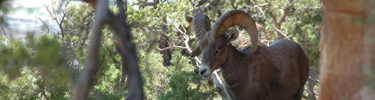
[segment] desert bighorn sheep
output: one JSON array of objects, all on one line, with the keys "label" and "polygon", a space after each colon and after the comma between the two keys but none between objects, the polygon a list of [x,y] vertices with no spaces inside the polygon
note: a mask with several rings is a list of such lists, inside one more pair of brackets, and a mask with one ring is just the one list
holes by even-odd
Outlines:
[{"label": "desert bighorn sheep", "polygon": [[[232,91],[236,99],[243,100],[286,100],[295,99],[299,100],[302,98],[304,85],[308,78],[309,64],[309,59],[300,46],[296,43],[289,40],[277,40],[267,47],[258,46],[258,32],[255,25],[255,21],[245,12],[238,10],[234,10],[227,12],[216,21],[212,28],[210,28],[210,23],[208,17],[201,13],[196,13],[193,19],[193,23],[197,37],[199,41],[199,47],[193,52],[191,56],[195,56],[202,52],[202,63],[199,69],[199,72],[202,77],[207,79],[215,69],[221,68],[222,75]],[[225,34],[226,29],[235,25],[237,25],[244,28],[249,34],[251,38],[252,45],[243,50],[239,51],[229,42],[234,37],[231,35]]]}]

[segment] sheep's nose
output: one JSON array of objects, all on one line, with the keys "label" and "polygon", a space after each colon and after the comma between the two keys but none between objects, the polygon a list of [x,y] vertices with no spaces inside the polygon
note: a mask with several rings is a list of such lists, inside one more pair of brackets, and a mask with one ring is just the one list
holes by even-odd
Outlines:
[{"label": "sheep's nose", "polygon": [[200,70],[199,73],[201,75],[202,75],[208,70],[206,69],[202,69],[204,70]]}]

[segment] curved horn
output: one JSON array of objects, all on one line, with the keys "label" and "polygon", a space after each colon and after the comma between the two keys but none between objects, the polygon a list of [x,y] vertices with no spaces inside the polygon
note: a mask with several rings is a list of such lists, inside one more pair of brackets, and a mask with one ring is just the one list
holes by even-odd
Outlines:
[{"label": "curved horn", "polygon": [[199,40],[200,40],[206,35],[204,34],[210,30],[210,23],[209,18],[205,14],[197,12],[198,13],[195,13],[193,18],[192,21],[196,35],[196,36],[198,39]]},{"label": "curved horn", "polygon": [[213,37],[216,41],[216,37],[218,37],[224,34],[227,29],[232,26],[237,25],[246,29],[246,30],[250,36],[252,44],[251,47],[251,53],[253,53],[257,50],[258,38],[258,31],[256,27],[255,21],[245,12],[240,10],[233,10],[226,12],[226,13],[218,18],[211,30],[211,37]]}]

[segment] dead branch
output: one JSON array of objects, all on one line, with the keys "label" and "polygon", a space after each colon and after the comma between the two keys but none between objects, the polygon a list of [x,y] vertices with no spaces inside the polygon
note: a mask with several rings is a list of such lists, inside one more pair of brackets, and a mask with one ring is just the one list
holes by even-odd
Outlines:
[{"label": "dead branch", "polygon": [[192,20],[193,19],[192,16],[191,17],[187,11],[185,14],[185,19],[189,24],[190,26],[190,23]]},{"label": "dead branch", "polygon": [[279,30],[282,28],[281,27],[282,23],[286,21],[285,20],[290,11],[294,6],[294,3],[291,4],[287,7],[284,9],[284,12],[282,17],[278,22],[276,15],[271,11],[268,12],[273,20],[275,27],[278,29],[277,31],[277,33],[278,33],[280,39],[284,39],[286,37],[282,35],[284,34],[279,32],[282,32],[280,31],[278,31]]},{"label": "dead branch", "polygon": [[254,5],[254,8],[258,9],[260,11],[262,15],[260,16],[264,16],[265,14],[262,8],[260,7],[267,6],[269,4],[267,3],[263,3],[265,4]]},{"label": "dead branch", "polygon": [[282,36],[282,38],[284,38],[290,40],[289,37],[288,37],[280,30],[273,26],[273,27],[277,32],[278,34]]},{"label": "dead branch", "polygon": [[9,38],[9,37],[5,31],[4,27],[5,29],[5,25],[1,25],[1,29],[0,33],[2,31],[4,35],[8,38]]},{"label": "dead branch", "polygon": [[173,49],[187,49],[187,47],[179,46],[168,46],[170,47],[160,48],[158,47],[157,49],[160,51],[168,50]]},{"label": "dead branch", "polygon": [[233,9],[237,9],[238,7],[238,5],[235,5],[236,0],[233,0],[231,3],[231,5]]},{"label": "dead branch", "polygon": [[201,9],[201,12],[206,12],[212,9],[214,9],[212,8],[217,6],[217,4],[221,1],[219,0],[212,0],[212,1]]},{"label": "dead branch", "polygon": [[198,4],[193,2],[195,1],[193,0],[191,0],[191,4],[193,5],[193,14],[196,12],[202,12],[203,13],[215,8],[216,8],[216,7],[220,1],[221,0],[213,0],[209,3],[206,5],[202,7],[198,7],[200,6],[198,2]]},{"label": "dead branch", "polygon": [[217,12],[219,18],[222,14],[222,11],[219,9],[213,6],[209,6],[209,7]]},{"label": "dead branch", "polygon": [[46,21],[44,21],[39,17],[35,17],[40,21],[41,21],[46,28],[47,29],[47,33],[51,32],[50,31],[49,27],[48,26],[45,22]]},{"label": "dead branch", "polygon": [[[58,10],[62,12],[62,16],[60,22],[57,16],[57,14],[53,6],[51,10],[49,7],[50,6],[44,5],[46,9],[50,16],[56,23],[57,24],[58,24],[60,30],[59,34],[60,33],[62,37],[66,36],[64,34],[64,30],[62,25],[64,22],[65,17],[66,15],[66,11],[62,8],[58,8]],[[67,3],[66,5],[68,5]]]},{"label": "dead branch", "polygon": [[285,22],[286,17],[289,13],[292,8],[294,7],[294,3],[293,3],[284,9],[284,13],[282,17],[278,23],[277,25],[279,28],[279,30],[283,22]]},{"label": "dead branch", "polygon": [[270,37],[267,30],[266,30],[262,24],[256,22],[256,25],[257,29],[263,31],[263,32],[265,35],[267,40],[270,40]]},{"label": "dead branch", "polygon": [[45,100],[49,100],[45,92],[45,86],[43,81],[39,87],[40,89],[40,96],[41,94],[40,99],[43,100],[42,98],[43,98],[44,96]]}]

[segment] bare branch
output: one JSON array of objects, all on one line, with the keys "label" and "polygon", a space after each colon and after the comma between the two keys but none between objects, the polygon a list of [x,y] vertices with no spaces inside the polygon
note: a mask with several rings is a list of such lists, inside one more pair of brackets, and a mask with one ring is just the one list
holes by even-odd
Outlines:
[{"label": "bare branch", "polygon": [[185,19],[190,25],[190,23],[192,20],[193,19],[192,16],[189,15],[189,12],[186,12],[185,15]]},{"label": "bare branch", "polygon": [[275,27],[272,27],[278,32],[276,33],[280,33],[278,34],[284,37],[282,38],[285,38],[289,40],[290,40],[289,37],[288,37],[280,30]]},{"label": "bare branch", "polygon": [[4,27],[5,29],[5,25],[2,25],[1,27],[1,31],[0,32],[3,31],[3,33],[8,39],[9,37],[5,31]]},{"label": "bare branch", "polygon": [[235,5],[236,0],[233,0],[231,4],[231,5],[233,9],[237,9],[238,5]]},{"label": "bare branch", "polygon": [[195,5],[198,6],[202,5],[208,1],[209,0],[202,0],[198,2],[199,3]]},{"label": "bare branch", "polygon": [[52,18],[56,23],[57,24],[58,24],[60,31],[61,36],[64,37],[64,30],[62,26],[62,25],[64,22],[64,20],[66,15],[66,11],[65,11],[60,7],[56,8],[62,12],[62,16],[60,22],[57,17],[57,12],[56,14],[55,10],[53,6],[51,10],[48,5],[44,5],[47,11]]},{"label": "bare branch", "polygon": [[45,22],[46,21],[44,21],[39,17],[35,17],[40,21],[41,21],[46,28],[47,29],[47,33],[51,32],[50,31],[49,27],[48,26]]},{"label": "bare branch", "polygon": [[[203,7],[201,12],[206,12],[212,9],[213,6],[214,7],[218,5],[217,4],[221,1],[219,0],[212,0],[210,3]],[[211,7],[211,6],[212,6],[212,7]]]},{"label": "bare branch", "polygon": [[42,82],[40,87],[41,89],[40,88],[41,96],[40,98],[43,100],[42,98],[43,98],[44,96],[45,100],[49,100],[45,92],[45,89],[44,82]]},{"label": "bare branch", "polygon": [[267,30],[265,29],[263,25],[256,22],[256,26],[258,30],[262,30],[265,35],[267,40],[270,40],[270,37]]},{"label": "bare branch", "polygon": [[234,95],[227,84],[223,81],[222,82],[219,76],[219,70],[215,70],[211,76],[216,87],[219,91],[219,93],[225,100],[229,100],[234,99]]},{"label": "bare branch", "polygon": [[278,21],[276,15],[274,15],[272,11],[270,11],[268,12],[273,20],[273,22],[278,31],[277,32],[279,36],[280,39],[284,39],[282,38],[286,36],[284,35],[285,36],[281,35],[284,33],[279,33],[282,31],[280,31],[282,23],[286,21],[285,20],[290,11],[294,6],[294,3],[292,3],[292,4],[285,8],[284,11],[282,18],[281,17],[280,21]]},{"label": "bare branch", "polygon": [[269,4],[267,3],[263,3],[265,4],[254,5],[254,8],[256,8],[260,11],[262,15],[261,16],[265,15],[265,14],[262,8],[260,7],[267,6]]},{"label": "bare branch", "polygon": [[196,12],[202,12],[203,13],[208,11],[214,8],[216,8],[216,7],[220,1],[221,0],[213,0],[209,3],[206,5],[202,7],[200,7],[194,3],[194,0],[191,0],[191,4],[193,5],[193,14]]},{"label": "bare branch", "polygon": [[164,48],[158,48],[160,47],[156,48],[160,51],[162,51],[172,49],[187,49],[187,47],[179,46],[171,46]]},{"label": "bare branch", "polygon": [[276,15],[273,14],[272,11],[269,11],[269,13],[272,19],[275,26],[278,27],[278,21]]},{"label": "bare branch", "polygon": [[285,21],[286,17],[289,13],[292,7],[293,8],[294,7],[294,3],[292,3],[292,4],[288,6],[288,7],[284,9],[284,13],[281,19],[280,20],[279,22],[278,20],[278,24],[277,24],[279,28],[279,30],[281,26],[284,21]]},{"label": "bare branch", "polygon": [[217,11],[218,15],[219,18],[222,14],[221,10],[213,6],[211,6],[209,7]]}]

